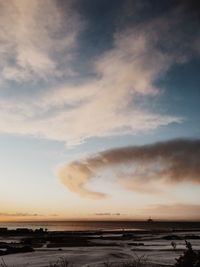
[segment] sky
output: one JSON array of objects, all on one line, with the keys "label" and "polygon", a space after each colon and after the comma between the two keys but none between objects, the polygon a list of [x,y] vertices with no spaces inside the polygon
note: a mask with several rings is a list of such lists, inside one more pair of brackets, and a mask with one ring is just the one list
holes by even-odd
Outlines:
[{"label": "sky", "polygon": [[200,5],[198,0],[109,0],[36,0],[32,1],[20,0],[0,0],[0,168],[0,221],[12,220],[111,219],[146,219],[151,216],[156,219],[189,220],[200,220],[200,56]]}]

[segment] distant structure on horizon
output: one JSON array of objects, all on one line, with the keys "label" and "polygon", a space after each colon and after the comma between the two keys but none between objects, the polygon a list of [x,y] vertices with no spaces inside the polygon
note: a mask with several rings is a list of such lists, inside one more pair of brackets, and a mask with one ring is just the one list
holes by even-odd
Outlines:
[{"label": "distant structure on horizon", "polygon": [[149,223],[153,222],[153,220],[150,216],[148,220],[147,218],[147,222]]}]

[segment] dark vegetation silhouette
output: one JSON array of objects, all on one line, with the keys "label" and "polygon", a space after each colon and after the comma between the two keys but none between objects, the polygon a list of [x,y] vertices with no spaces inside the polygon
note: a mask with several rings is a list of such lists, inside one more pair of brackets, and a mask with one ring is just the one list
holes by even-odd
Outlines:
[{"label": "dark vegetation silhouette", "polygon": [[175,267],[200,267],[200,251],[194,251],[190,242],[186,241],[185,240],[186,245],[186,249],[182,255],[177,259],[176,258],[176,262],[174,266]]},{"label": "dark vegetation silhouette", "polygon": [[55,263],[51,263],[50,262],[49,267],[72,267],[75,266],[66,259],[67,258],[61,257],[60,257]]},{"label": "dark vegetation silhouette", "polygon": [[[144,255],[139,256],[135,254],[136,255],[133,255],[132,259],[124,261],[120,263],[116,263],[116,262],[113,263],[108,261],[103,263],[105,267],[142,267],[147,266],[148,260],[148,258]],[[150,267],[152,266],[148,264],[148,267]]]}]

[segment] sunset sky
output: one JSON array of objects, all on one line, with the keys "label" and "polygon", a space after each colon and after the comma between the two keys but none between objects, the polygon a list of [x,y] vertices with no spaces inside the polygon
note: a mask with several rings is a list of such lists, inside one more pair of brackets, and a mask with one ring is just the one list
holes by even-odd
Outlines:
[{"label": "sunset sky", "polygon": [[0,0],[0,168],[0,220],[97,219],[146,219],[150,216],[156,219],[200,220],[200,21],[200,5],[198,0],[36,0]]}]

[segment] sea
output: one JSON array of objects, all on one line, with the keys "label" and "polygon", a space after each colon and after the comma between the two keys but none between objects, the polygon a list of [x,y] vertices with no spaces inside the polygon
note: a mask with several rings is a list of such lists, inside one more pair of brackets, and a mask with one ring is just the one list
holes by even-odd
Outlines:
[{"label": "sea", "polygon": [[200,222],[174,221],[121,221],[102,221],[34,221],[4,222],[0,222],[0,229],[5,227],[11,230],[19,228],[26,228],[35,230],[41,228],[46,229],[49,231],[130,231],[156,230],[167,231],[177,230],[192,231],[200,231]]}]

